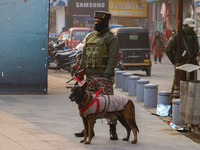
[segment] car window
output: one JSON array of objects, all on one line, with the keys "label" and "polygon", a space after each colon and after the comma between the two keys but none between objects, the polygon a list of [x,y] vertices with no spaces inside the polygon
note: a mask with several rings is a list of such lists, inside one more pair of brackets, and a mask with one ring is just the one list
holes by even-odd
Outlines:
[{"label": "car window", "polygon": [[121,49],[126,48],[149,48],[149,38],[148,33],[120,33],[119,35],[118,33],[119,44],[120,42],[120,47]]},{"label": "car window", "polygon": [[81,30],[83,31],[79,30],[77,30],[73,32],[72,39],[79,40],[83,40],[83,39],[90,31],[85,30],[87,31],[85,31]]},{"label": "car window", "polygon": [[67,40],[69,37],[69,33],[65,33],[63,37],[64,40]]}]

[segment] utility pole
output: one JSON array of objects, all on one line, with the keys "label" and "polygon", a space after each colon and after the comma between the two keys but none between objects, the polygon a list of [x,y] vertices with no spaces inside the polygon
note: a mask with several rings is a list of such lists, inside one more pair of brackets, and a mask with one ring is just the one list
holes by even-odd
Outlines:
[{"label": "utility pole", "polygon": [[[181,61],[181,56],[182,40],[182,28],[183,12],[183,0],[177,0],[176,3],[178,7],[178,9],[176,9],[178,12],[178,16],[176,18],[176,28],[178,28],[178,32],[177,49],[177,62],[175,67],[177,67],[181,65],[180,59]],[[175,69],[176,76],[175,81],[176,81],[174,87],[173,99],[180,98],[180,81],[182,77],[182,71],[178,69]]]}]

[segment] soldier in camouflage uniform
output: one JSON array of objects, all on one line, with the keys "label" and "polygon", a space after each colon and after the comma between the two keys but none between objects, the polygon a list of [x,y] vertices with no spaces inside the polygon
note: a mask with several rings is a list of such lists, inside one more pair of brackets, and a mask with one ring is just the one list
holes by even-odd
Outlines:
[{"label": "soldier in camouflage uniform", "polygon": [[[196,59],[198,51],[199,51],[199,46],[198,39],[195,32],[194,33],[195,22],[192,18],[186,18],[183,23],[182,32],[182,48],[180,53],[182,54],[181,60],[180,61],[181,65],[188,63],[193,64],[198,64]],[[178,32],[176,31],[174,31],[169,41],[165,50],[166,53],[168,57],[172,64],[176,66],[177,60],[178,62],[177,46]],[[171,92],[170,100],[170,104],[172,104],[172,100],[174,91],[174,88],[176,81],[175,82],[176,76],[176,72],[174,72],[174,79]],[[182,72],[181,80],[186,80],[186,71]],[[184,52],[187,48],[188,46],[191,56],[184,54]],[[194,72],[190,73],[190,79],[193,80],[194,80]]]},{"label": "soldier in camouflage uniform", "polygon": [[[109,25],[109,20],[111,16],[111,14],[107,12],[97,11],[95,13],[95,28],[94,26],[95,31],[91,32],[86,39],[86,43],[83,49],[83,53],[79,69],[77,70],[81,70],[82,68],[86,68],[85,72],[86,76],[86,81],[88,85],[87,88],[90,92],[97,92],[100,88],[104,87],[107,82],[107,86],[103,89],[105,90],[100,94],[107,95],[113,95],[114,72],[114,68],[115,68],[119,59],[119,44],[118,40],[109,30],[108,23]],[[110,139],[113,140],[117,140],[118,138],[116,131],[117,117],[108,119],[108,123],[110,126]],[[77,136],[83,136],[83,132],[79,133],[74,134]],[[79,74],[76,74],[77,77],[82,78]]]}]

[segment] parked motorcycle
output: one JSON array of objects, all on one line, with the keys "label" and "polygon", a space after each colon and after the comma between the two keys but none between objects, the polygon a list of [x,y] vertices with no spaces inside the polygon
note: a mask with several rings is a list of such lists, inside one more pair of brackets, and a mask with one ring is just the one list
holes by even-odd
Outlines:
[{"label": "parked motorcycle", "polygon": [[[62,69],[70,71],[71,68],[70,67],[71,63],[74,63],[75,61],[75,55],[74,57],[72,54],[76,54],[76,51],[72,50],[73,49],[68,49],[62,50],[56,49],[59,47],[54,47],[50,42],[48,49],[48,63],[49,69]],[[72,55],[71,57],[70,55],[71,55]]]}]

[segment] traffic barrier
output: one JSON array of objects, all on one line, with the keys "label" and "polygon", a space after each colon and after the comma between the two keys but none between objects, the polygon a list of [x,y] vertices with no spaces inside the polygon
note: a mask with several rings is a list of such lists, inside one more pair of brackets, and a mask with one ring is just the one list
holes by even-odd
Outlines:
[{"label": "traffic barrier", "polygon": [[157,105],[158,89],[158,85],[156,84],[145,84],[144,87],[144,105],[148,107],[155,108]]},{"label": "traffic barrier", "polygon": [[172,102],[172,123],[176,124],[177,125],[181,125],[185,123],[182,121],[180,121],[179,116],[179,111],[180,99],[174,99]]},{"label": "traffic barrier", "polygon": [[144,102],[144,85],[149,83],[149,81],[145,80],[138,80],[137,83],[136,87],[136,91],[137,101]]},{"label": "traffic barrier", "polygon": [[158,94],[158,100],[157,104],[171,105],[170,104],[170,92],[164,91],[160,91]]},{"label": "traffic barrier", "polygon": [[128,92],[128,86],[129,76],[134,75],[131,73],[123,73],[123,77],[122,88],[123,91]]},{"label": "traffic barrier", "polygon": [[136,96],[136,85],[138,79],[139,81],[141,77],[139,76],[129,76],[128,89],[129,96]]},{"label": "traffic barrier", "polygon": [[[116,71],[120,71],[119,68],[115,68],[114,71],[114,73],[116,73]],[[116,74],[115,74],[114,79],[114,83],[116,80]]]},{"label": "traffic barrier", "polygon": [[116,71],[115,74],[116,78],[115,83],[115,87],[118,88],[122,88],[122,76],[124,72],[125,74],[125,71]]}]

